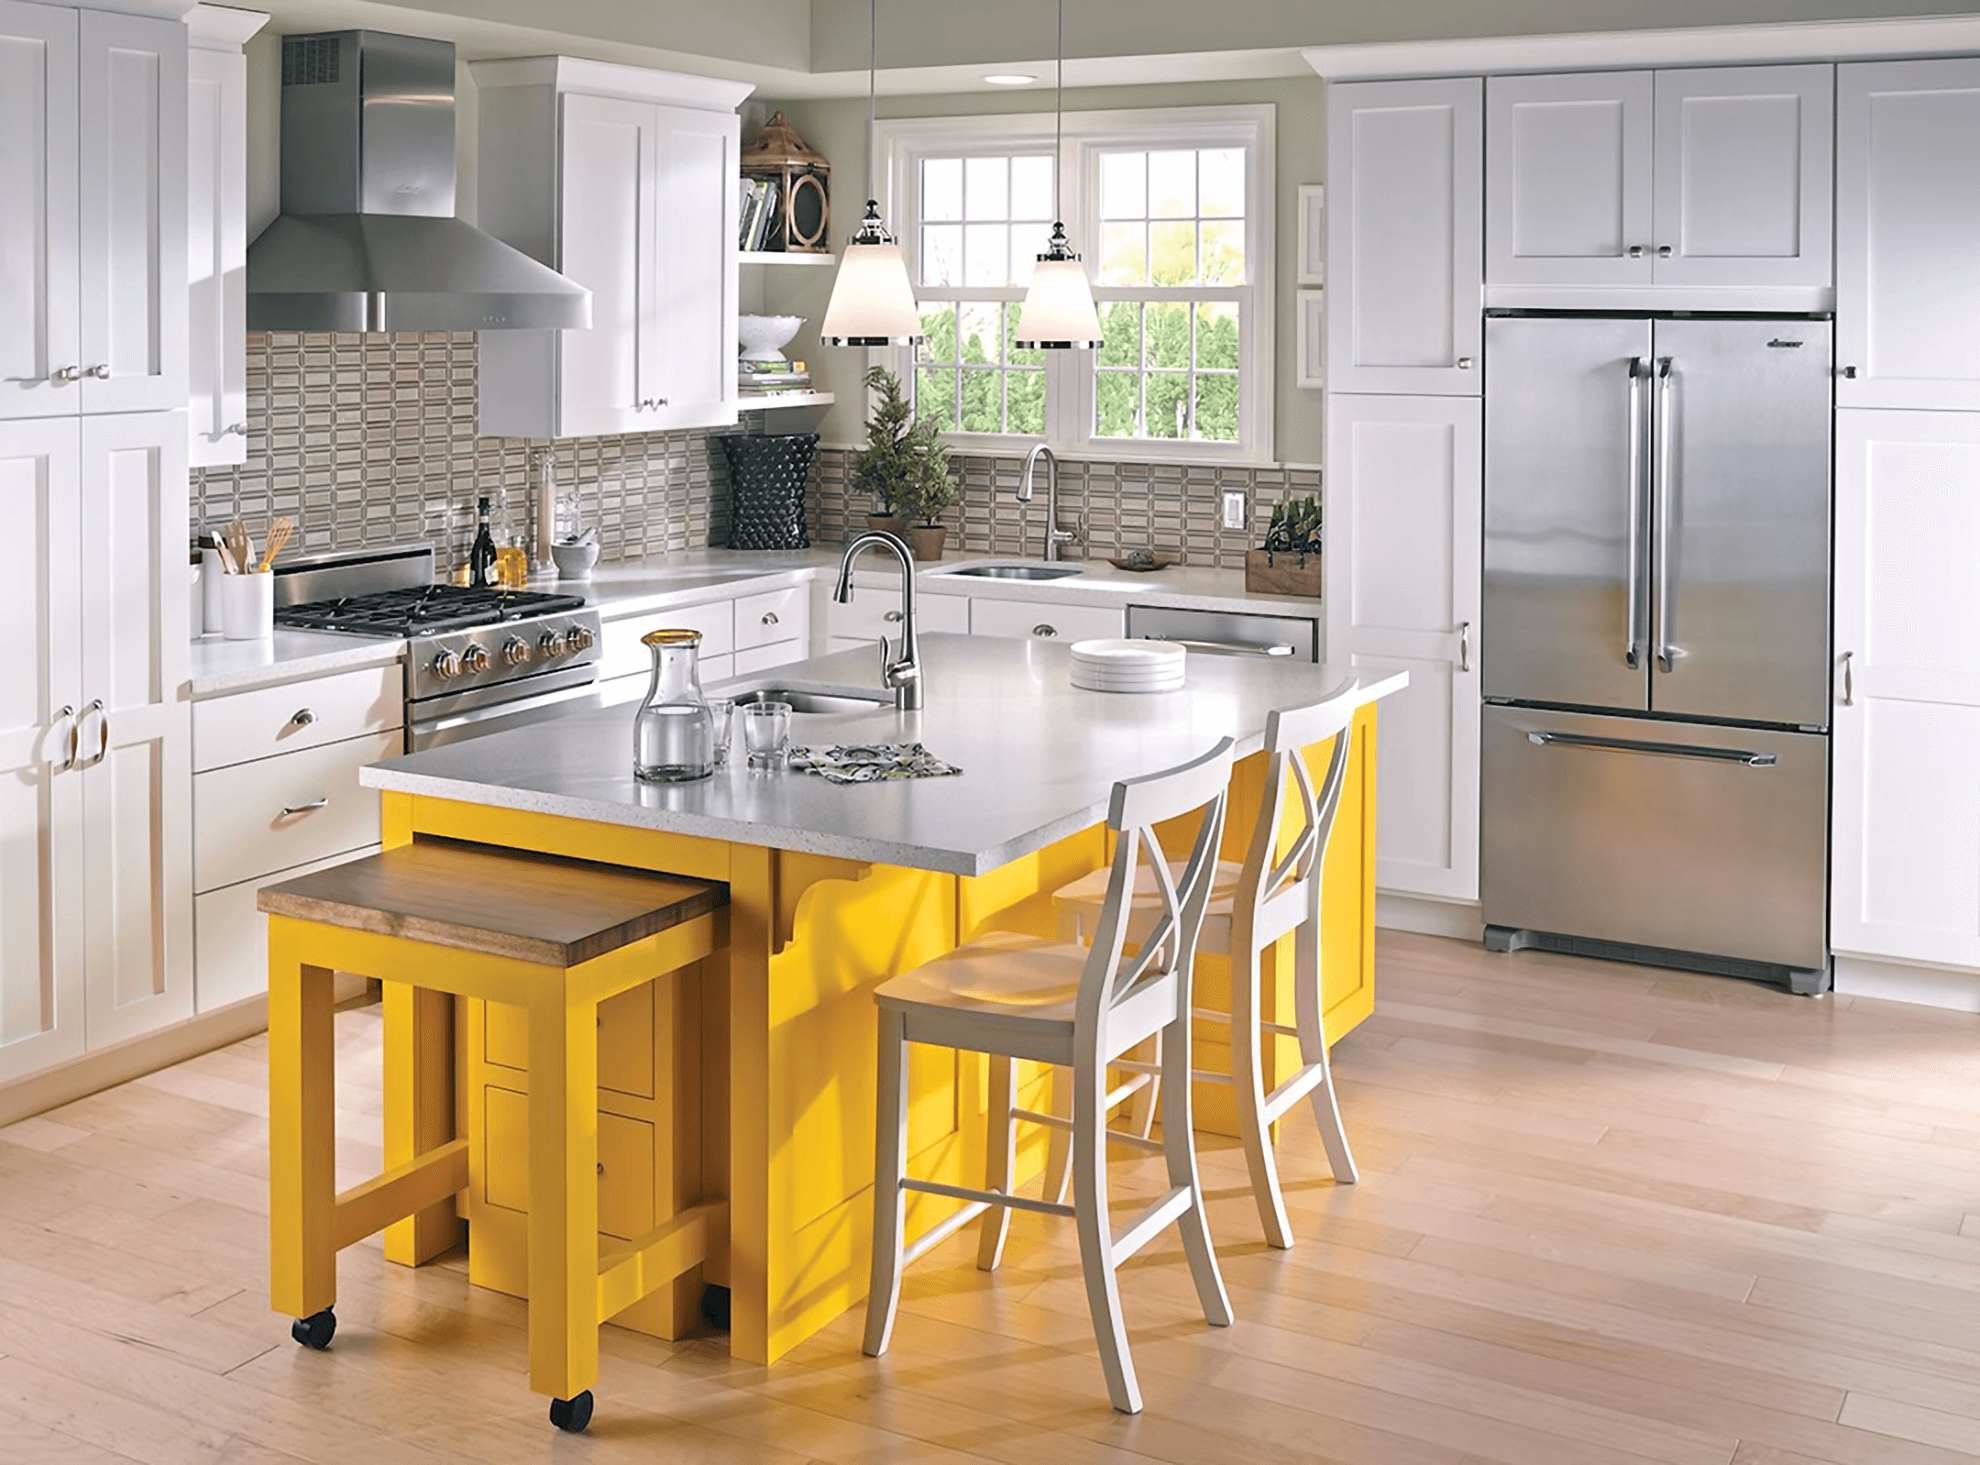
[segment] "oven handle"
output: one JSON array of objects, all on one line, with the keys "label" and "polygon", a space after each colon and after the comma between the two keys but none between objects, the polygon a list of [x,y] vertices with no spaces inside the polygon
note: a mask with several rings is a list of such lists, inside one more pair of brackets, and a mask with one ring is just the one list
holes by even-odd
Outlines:
[{"label": "oven handle", "polygon": [[[510,719],[525,722],[535,720],[531,715],[559,704],[595,696],[602,683],[591,680],[577,685],[502,702],[466,711],[448,713],[428,718],[413,717],[408,719],[408,751],[417,751],[434,745],[435,736],[475,725],[497,723]],[[503,730],[500,726],[487,726],[480,731],[490,733]]]}]

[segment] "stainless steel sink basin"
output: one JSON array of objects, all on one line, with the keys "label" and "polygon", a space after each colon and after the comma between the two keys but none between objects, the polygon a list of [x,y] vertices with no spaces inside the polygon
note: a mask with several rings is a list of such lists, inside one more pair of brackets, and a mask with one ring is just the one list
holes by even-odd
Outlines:
[{"label": "stainless steel sink basin", "polygon": [[740,705],[768,702],[784,702],[790,705],[794,714],[821,714],[870,712],[892,707],[894,700],[892,694],[831,693],[775,687],[752,688],[728,699]]},{"label": "stainless steel sink basin", "polygon": [[941,573],[957,577],[983,578],[1020,581],[1053,581],[1077,576],[1085,572],[1080,567],[1041,564],[1031,565],[991,565],[963,566]]}]

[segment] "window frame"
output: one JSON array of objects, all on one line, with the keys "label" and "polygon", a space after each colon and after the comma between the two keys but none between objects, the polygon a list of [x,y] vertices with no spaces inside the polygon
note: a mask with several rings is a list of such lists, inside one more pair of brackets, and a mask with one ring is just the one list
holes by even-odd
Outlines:
[{"label": "window frame", "polygon": [[[1065,113],[1063,142],[1056,161],[1074,246],[1086,257],[1096,302],[1139,301],[1237,302],[1240,316],[1239,439],[1231,444],[1194,439],[1101,437],[1096,433],[1097,352],[1046,352],[1046,444],[1069,458],[1192,462],[1257,466],[1275,462],[1275,106],[1260,104],[1077,112]],[[1246,152],[1245,285],[1108,287],[1098,284],[1101,152],[1240,147]],[[1051,152],[1054,118],[1050,112],[888,120],[877,125],[876,148],[885,215],[896,229],[912,281],[920,281],[920,163],[927,158]],[[1028,434],[948,432],[943,440],[960,453],[1006,454],[1024,451],[1042,439]],[[1024,284],[1000,287],[927,287],[928,298],[946,301],[1023,300]],[[872,349],[866,358],[912,382],[916,348]],[[1032,253],[1044,252],[1043,236]]]}]

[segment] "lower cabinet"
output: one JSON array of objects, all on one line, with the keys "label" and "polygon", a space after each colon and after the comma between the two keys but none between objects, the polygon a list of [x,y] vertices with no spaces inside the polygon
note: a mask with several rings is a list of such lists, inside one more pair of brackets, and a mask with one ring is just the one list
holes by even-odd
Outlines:
[{"label": "lower cabinet", "polygon": [[1476,398],[1331,395],[1328,399],[1326,613],[1327,660],[1376,672],[1407,671],[1407,690],[1383,702],[1379,723],[1377,883],[1382,890],[1456,900],[1477,899],[1479,866],[1479,641],[1481,592],[1482,406]]},{"label": "lower cabinet", "polygon": [[1980,541],[1980,413],[1843,409],[1836,413],[1836,548],[1831,943],[1837,952],[1980,970],[1980,700],[1980,577],[1973,572],[1973,546]]},{"label": "lower cabinet", "polygon": [[970,633],[988,636],[1066,640],[1117,639],[1125,636],[1125,608],[1040,603],[1033,601],[1002,600],[973,597],[970,602]]}]

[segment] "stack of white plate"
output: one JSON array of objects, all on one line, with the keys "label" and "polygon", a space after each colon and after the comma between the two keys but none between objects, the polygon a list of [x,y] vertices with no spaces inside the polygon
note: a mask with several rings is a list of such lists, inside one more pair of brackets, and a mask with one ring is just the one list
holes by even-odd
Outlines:
[{"label": "stack of white plate", "polygon": [[1098,639],[1074,643],[1070,649],[1070,680],[1075,687],[1101,692],[1152,693],[1178,690],[1184,685],[1186,652],[1182,646],[1149,640]]}]

